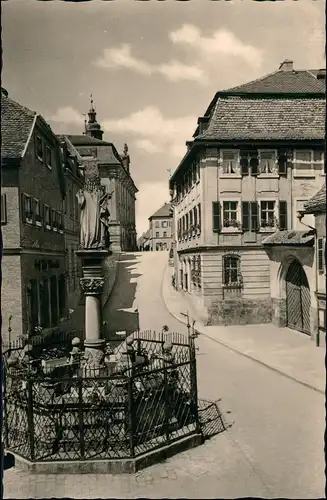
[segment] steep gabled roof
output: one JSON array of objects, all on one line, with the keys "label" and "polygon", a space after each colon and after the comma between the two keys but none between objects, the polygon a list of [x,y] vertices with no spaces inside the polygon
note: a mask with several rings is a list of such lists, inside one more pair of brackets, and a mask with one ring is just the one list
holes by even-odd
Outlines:
[{"label": "steep gabled roof", "polygon": [[37,114],[2,94],[1,97],[1,159],[16,159],[21,158],[31,135]]},{"label": "steep gabled roof", "polygon": [[195,140],[268,140],[323,140],[325,135],[325,99],[313,98],[283,98],[229,97],[218,98],[208,127],[202,134],[197,136]]},{"label": "steep gabled roof", "polygon": [[83,158],[82,157],[79,153],[78,151],[71,142],[67,136],[59,134],[57,134],[58,139],[65,144],[69,153],[72,157],[75,157],[78,162],[81,163],[83,162]]},{"label": "steep gabled roof", "polygon": [[325,94],[325,90],[326,82],[324,78],[319,78],[318,75],[322,74],[324,70],[296,70],[288,71],[280,70],[264,76],[258,79],[223,91],[229,94],[234,93],[245,93],[250,94],[254,93],[265,94],[293,94],[297,93],[312,94],[316,94],[318,93]]},{"label": "steep gabled roof", "polygon": [[304,205],[304,209],[306,213],[326,213],[326,184],[324,183],[323,187]]},{"label": "steep gabled roof", "polygon": [[153,218],[167,218],[172,217],[171,212],[171,207],[170,203],[165,203],[164,205],[153,214],[149,217],[149,220]]}]

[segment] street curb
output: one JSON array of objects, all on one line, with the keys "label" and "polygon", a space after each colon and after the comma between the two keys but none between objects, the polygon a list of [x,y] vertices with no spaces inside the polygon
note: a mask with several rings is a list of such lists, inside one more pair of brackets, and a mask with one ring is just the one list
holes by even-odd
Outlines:
[{"label": "street curb", "polygon": [[[302,381],[272,366],[265,363],[257,358],[250,355],[244,353],[213,337],[206,333],[200,328],[197,327],[196,329],[200,334],[232,351],[242,356],[252,360],[261,365],[289,379],[321,394],[325,395],[325,391],[318,388],[312,385]],[[163,291],[167,272],[168,268],[167,264],[164,271],[164,276],[162,282],[161,293],[163,301],[168,312],[171,316],[182,324],[187,325],[187,321],[173,313],[169,308],[166,302]]]}]

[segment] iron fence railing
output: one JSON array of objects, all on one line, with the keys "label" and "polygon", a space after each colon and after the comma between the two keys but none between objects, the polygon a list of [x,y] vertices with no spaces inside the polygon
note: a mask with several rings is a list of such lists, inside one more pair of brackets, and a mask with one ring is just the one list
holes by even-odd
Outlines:
[{"label": "iron fence railing", "polygon": [[[44,372],[42,361],[47,360],[52,349],[57,348],[60,355],[64,353],[56,346],[40,349],[36,345],[29,353],[28,362],[24,361],[24,349],[10,350],[4,357],[4,430],[5,448],[31,461],[51,461],[132,458],[166,445],[191,434],[200,432],[197,395],[196,364],[194,338],[176,333],[133,332],[129,337],[130,351],[126,353],[126,339],[116,338],[110,342],[111,352],[118,359],[125,357],[124,369],[114,371],[108,366],[93,376],[88,369],[87,376],[80,363],[67,364],[56,371]],[[165,356],[165,346],[170,343],[170,357]]]}]

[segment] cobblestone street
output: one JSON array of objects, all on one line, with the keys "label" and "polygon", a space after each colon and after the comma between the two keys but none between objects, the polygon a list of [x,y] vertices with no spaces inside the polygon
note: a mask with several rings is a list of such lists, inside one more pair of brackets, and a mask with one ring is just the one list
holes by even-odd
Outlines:
[{"label": "cobblestone street", "polygon": [[[218,498],[252,497],[275,498],[318,498],[324,496],[324,430],[325,426],[324,395],[258,363],[200,334],[196,342],[198,346],[198,384],[200,397],[217,401],[227,428],[197,448],[180,454],[134,475],[113,476],[109,475],[32,475],[13,468],[4,473],[4,498],[58,498],[62,497],[81,498],[136,498],[140,497],[161,498]],[[186,332],[186,326],[182,324],[169,313],[162,298],[163,281],[168,259],[168,252],[150,252],[123,255],[119,264],[117,281],[106,310],[104,319],[109,323],[109,328],[122,330],[135,327],[136,318],[135,309],[139,308],[141,329],[160,330],[166,323],[171,331]]]}]

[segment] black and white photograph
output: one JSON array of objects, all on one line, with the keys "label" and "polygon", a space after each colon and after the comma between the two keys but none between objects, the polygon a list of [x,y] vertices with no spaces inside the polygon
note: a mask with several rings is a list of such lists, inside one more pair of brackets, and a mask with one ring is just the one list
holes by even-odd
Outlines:
[{"label": "black and white photograph", "polygon": [[325,452],[326,324],[326,73],[325,0],[7,0],[1,2],[1,232],[2,498],[9,499],[263,498],[308,499],[326,498]]}]

